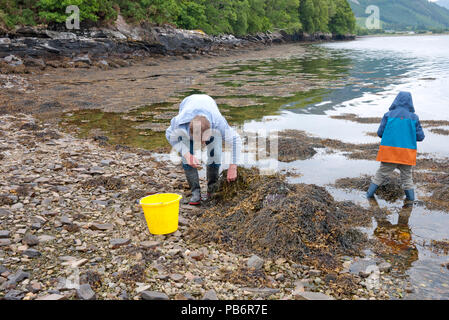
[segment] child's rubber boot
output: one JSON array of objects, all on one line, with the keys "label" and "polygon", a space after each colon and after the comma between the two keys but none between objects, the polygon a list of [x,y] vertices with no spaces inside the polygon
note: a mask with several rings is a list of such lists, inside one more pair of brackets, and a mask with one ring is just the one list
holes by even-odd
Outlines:
[{"label": "child's rubber boot", "polygon": [[411,190],[405,190],[406,200],[411,201],[415,201],[415,194],[414,189],[409,189]]},{"label": "child's rubber boot", "polygon": [[377,190],[379,187],[379,186],[373,183],[371,183],[368,190],[366,194],[366,197],[369,199],[374,198],[374,195]]},{"label": "child's rubber boot", "polygon": [[185,167],[184,168],[185,174],[192,193],[192,195],[189,202],[189,205],[193,205],[196,206],[201,204],[201,192],[199,180],[198,170],[194,168],[190,167],[189,168]]}]

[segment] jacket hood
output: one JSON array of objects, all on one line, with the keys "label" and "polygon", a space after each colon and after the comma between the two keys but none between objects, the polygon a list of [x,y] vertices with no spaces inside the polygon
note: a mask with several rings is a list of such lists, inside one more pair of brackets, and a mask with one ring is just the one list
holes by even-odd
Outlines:
[{"label": "jacket hood", "polygon": [[188,97],[183,100],[180,106],[180,111],[177,118],[179,124],[186,124],[191,122],[194,117],[199,116],[205,116],[212,125],[213,116],[211,110],[212,110],[211,106],[214,106],[217,112],[219,112],[215,102],[211,97],[203,94],[196,94]]},{"label": "jacket hood", "polygon": [[401,91],[397,96],[394,101],[389,110],[394,110],[400,108],[404,108],[413,113],[415,112],[411,93],[409,92]]},{"label": "jacket hood", "polygon": [[212,118],[211,114],[203,109],[191,109],[183,111],[179,115],[179,119],[178,117],[179,124],[184,124],[189,123],[197,116],[204,116],[209,122],[212,126]]}]

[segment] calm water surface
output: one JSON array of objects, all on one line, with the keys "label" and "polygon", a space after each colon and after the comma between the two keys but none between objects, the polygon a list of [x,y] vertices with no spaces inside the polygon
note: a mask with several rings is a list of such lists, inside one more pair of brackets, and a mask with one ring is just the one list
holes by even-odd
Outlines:
[{"label": "calm water surface", "polygon": [[[314,45],[308,49],[316,55],[342,63],[349,70],[337,77],[335,87],[328,91],[321,91],[310,104],[301,100],[291,102],[282,106],[284,110],[280,115],[268,116],[262,120],[248,121],[243,126],[245,130],[254,131],[264,128],[275,130],[295,129],[304,130],[316,136],[332,138],[354,143],[368,143],[379,142],[378,138],[365,135],[369,132],[376,132],[379,124],[364,124],[329,118],[333,115],[354,114],[360,117],[381,117],[388,109],[398,92],[404,90],[412,92],[417,113],[422,120],[449,120],[449,36],[439,36],[387,37],[371,37],[349,42]],[[433,252],[421,244],[433,240],[442,240],[449,239],[449,213],[428,210],[421,206],[415,205],[406,224],[411,237],[410,254],[406,257],[389,257],[394,261],[404,260],[402,274],[409,278],[414,288],[414,292],[407,294],[404,298],[449,299],[449,271],[440,265],[449,261],[449,255]],[[349,160],[342,154],[328,154],[319,151],[312,159],[285,164],[279,163],[279,168],[303,175],[289,179],[293,182],[313,183],[325,186],[337,200],[351,200],[368,208],[368,201],[362,198],[362,193],[357,191],[347,192],[328,186],[337,179],[344,177],[356,177],[362,174],[374,174],[379,165],[376,161],[358,160]],[[425,128],[427,139],[418,145],[421,156],[440,158],[449,158],[449,137],[432,133]],[[365,231],[374,237],[374,231],[380,224],[388,226],[392,232],[397,229],[399,217],[403,215],[402,202],[390,203],[379,200],[379,206],[388,208],[391,213],[386,222],[373,221],[373,227]]]}]

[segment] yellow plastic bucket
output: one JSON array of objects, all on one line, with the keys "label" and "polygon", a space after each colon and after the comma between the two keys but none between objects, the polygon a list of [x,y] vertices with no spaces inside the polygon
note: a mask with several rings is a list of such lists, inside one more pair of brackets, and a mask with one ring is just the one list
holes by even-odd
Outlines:
[{"label": "yellow plastic bucket", "polygon": [[167,234],[175,232],[178,228],[179,210],[180,200],[182,199],[182,195],[166,193],[168,194],[158,194],[149,196],[142,199],[140,201],[150,233],[157,235]]}]

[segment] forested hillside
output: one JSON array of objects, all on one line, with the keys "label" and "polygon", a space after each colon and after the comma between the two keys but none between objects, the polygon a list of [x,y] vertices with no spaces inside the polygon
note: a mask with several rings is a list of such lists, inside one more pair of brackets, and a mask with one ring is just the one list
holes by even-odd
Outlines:
[{"label": "forested hillside", "polygon": [[355,18],[347,0],[133,0],[0,0],[0,27],[12,29],[15,25],[35,25],[41,23],[63,23],[68,15],[64,12],[68,5],[79,5],[81,20],[104,24],[114,21],[119,13],[129,21],[135,23],[146,22],[158,25],[168,23],[180,28],[189,29],[200,29],[209,34],[221,34],[226,33],[238,35],[243,35],[277,29],[283,29],[293,31],[318,32],[330,32],[338,34],[353,33],[355,28]]},{"label": "forested hillside", "polygon": [[437,4],[448,9],[449,9],[449,0],[439,0],[435,3]]},{"label": "forested hillside", "polygon": [[427,0],[360,0],[349,2],[358,20],[363,22],[365,20],[358,18],[367,17],[370,15],[365,13],[366,8],[371,5],[375,5],[379,7],[381,24],[382,29],[405,30],[442,30],[449,29],[449,10]]}]

